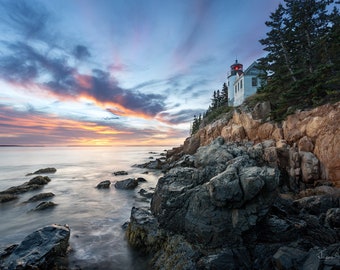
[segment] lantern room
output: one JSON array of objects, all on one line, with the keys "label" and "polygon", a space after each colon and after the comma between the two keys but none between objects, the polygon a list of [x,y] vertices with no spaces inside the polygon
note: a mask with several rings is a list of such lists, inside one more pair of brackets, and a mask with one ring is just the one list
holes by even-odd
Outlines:
[{"label": "lantern room", "polygon": [[232,65],[231,66],[230,74],[231,76],[236,75],[236,73],[240,74],[243,73],[243,65],[237,62],[239,61],[236,59],[234,64]]}]

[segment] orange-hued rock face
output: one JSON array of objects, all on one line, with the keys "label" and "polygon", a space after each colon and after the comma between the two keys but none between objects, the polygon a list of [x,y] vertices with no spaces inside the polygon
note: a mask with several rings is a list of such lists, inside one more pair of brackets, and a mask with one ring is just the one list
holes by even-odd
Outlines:
[{"label": "orange-hued rock face", "polygon": [[[301,167],[311,166],[298,176],[303,177],[302,181],[307,182],[314,180],[318,177],[325,180],[331,181],[335,186],[340,187],[340,102],[337,103],[324,105],[308,111],[301,111],[289,116],[281,123],[276,123],[268,121],[268,107],[265,112],[258,113],[256,110],[264,106],[256,106],[253,111],[238,109],[225,117],[213,123],[206,126],[193,136],[187,139],[184,145],[185,152],[190,153],[194,153],[199,146],[203,146],[208,144],[216,138],[221,136],[227,141],[233,141],[237,142],[244,141],[262,142],[266,140],[274,140],[277,144],[283,140],[287,143],[288,147],[296,146],[298,152],[311,152],[320,162],[313,161],[310,165],[305,159],[303,163],[295,168],[289,167],[286,171],[301,171]],[[319,176],[314,172],[319,168]],[[259,119],[260,114],[263,118]],[[288,159],[287,164],[290,164]]]}]

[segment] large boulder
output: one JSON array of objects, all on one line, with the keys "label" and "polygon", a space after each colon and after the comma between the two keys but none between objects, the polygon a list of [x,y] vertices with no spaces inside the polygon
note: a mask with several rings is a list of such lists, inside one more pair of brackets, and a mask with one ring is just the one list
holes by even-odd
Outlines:
[{"label": "large boulder", "polygon": [[42,188],[45,185],[52,180],[49,177],[45,176],[37,176],[35,177],[21,185],[8,188],[8,189],[1,192],[0,193],[1,194],[18,194]]},{"label": "large boulder", "polygon": [[111,183],[110,180],[105,180],[101,182],[95,187],[98,189],[106,189],[110,188]]},{"label": "large boulder", "polygon": [[161,227],[185,235],[194,242],[202,243],[207,245],[216,246],[227,242],[232,243],[237,242],[243,233],[256,225],[266,214],[275,196],[279,181],[279,175],[276,169],[265,166],[261,167],[255,166],[261,157],[262,151],[252,151],[251,155],[256,159],[251,158],[248,152],[252,147],[241,147],[234,144],[224,144],[223,138],[218,138],[208,146],[201,147],[195,155],[195,168],[185,167],[178,167],[171,170],[163,177],[159,179],[151,204],[151,211],[156,216]]},{"label": "large boulder", "polygon": [[48,209],[53,208],[54,208],[57,204],[51,201],[44,201],[40,203],[34,208],[34,211],[39,211]]},{"label": "large boulder", "polygon": [[40,169],[32,173],[28,173],[26,176],[37,174],[49,174],[54,173],[58,170],[57,169],[52,167],[50,167],[46,168]]},{"label": "large boulder", "polygon": [[2,203],[14,200],[18,198],[18,196],[17,195],[4,193],[5,194],[0,194],[0,203]]},{"label": "large boulder", "polygon": [[46,193],[42,193],[35,195],[27,200],[26,203],[33,202],[34,202],[48,198],[54,197],[55,195],[54,193],[50,192]]},{"label": "large boulder", "polygon": [[115,188],[120,189],[127,189],[127,190],[136,188],[138,185],[138,180],[133,178],[129,178],[124,180],[118,181],[114,184]]},{"label": "large boulder", "polygon": [[0,268],[3,269],[19,270],[24,269],[43,269],[41,270],[57,269],[55,263],[57,257],[64,256],[67,251],[70,234],[70,229],[66,224],[65,226],[53,224],[37,230],[29,235],[19,244],[6,253],[6,255],[2,256],[0,260]]},{"label": "large boulder", "polygon": [[316,180],[318,180],[320,176],[319,169],[319,161],[315,155],[313,153],[309,152],[302,152],[302,151],[298,154],[300,154],[301,162],[301,166],[302,178],[303,182],[308,183],[312,183]]}]

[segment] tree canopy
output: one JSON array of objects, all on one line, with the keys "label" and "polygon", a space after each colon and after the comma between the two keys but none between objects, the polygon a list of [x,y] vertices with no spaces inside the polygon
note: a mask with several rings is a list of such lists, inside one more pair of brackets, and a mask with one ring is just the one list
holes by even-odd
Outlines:
[{"label": "tree canopy", "polygon": [[269,29],[265,38],[260,41],[268,55],[260,59],[260,65],[266,72],[267,84],[260,90],[265,93],[273,105],[275,118],[283,118],[289,110],[316,106],[332,100],[339,100],[340,94],[340,23],[339,11],[334,5],[334,0],[284,0],[284,4],[279,4],[278,8],[270,15],[269,19],[265,24]]}]

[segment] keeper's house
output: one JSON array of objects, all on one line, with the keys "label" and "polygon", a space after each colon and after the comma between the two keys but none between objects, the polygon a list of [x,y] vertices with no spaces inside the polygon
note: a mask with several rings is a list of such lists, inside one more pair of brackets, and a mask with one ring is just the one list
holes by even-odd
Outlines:
[{"label": "keeper's house", "polygon": [[261,80],[259,77],[262,71],[257,68],[257,61],[253,62],[244,72],[243,69],[243,65],[236,60],[234,64],[230,68],[230,72],[228,75],[227,79],[229,106],[238,106],[242,104],[247,97],[254,94],[261,85]]}]

